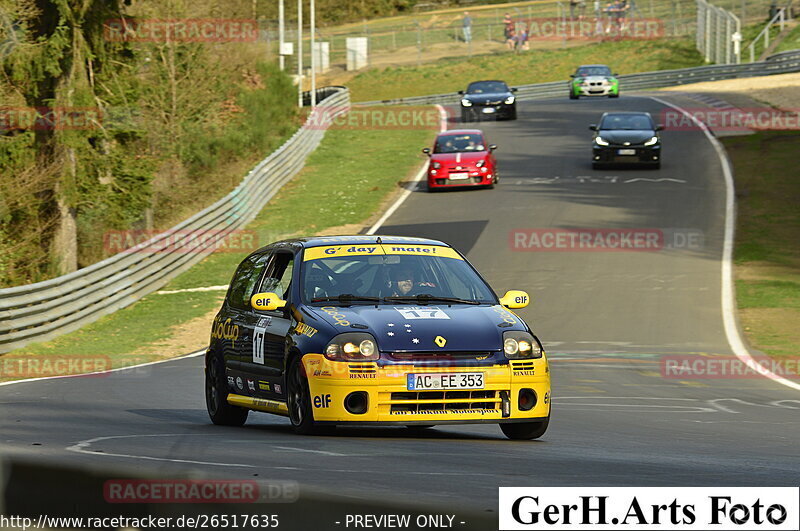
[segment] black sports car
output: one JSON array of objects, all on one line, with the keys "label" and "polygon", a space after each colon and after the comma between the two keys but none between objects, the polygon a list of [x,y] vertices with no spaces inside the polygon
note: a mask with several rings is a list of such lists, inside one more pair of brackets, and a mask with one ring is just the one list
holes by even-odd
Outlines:
[{"label": "black sports car", "polygon": [[646,112],[615,112],[603,114],[599,123],[590,125],[589,129],[595,132],[593,140],[593,167],[598,168],[607,164],[644,164],[654,168],[659,168],[661,160],[661,141],[658,131],[662,130],[663,126],[655,124],[650,114]]},{"label": "black sports car", "polygon": [[515,120],[517,116],[516,111],[516,96],[512,93],[517,92],[517,88],[509,88],[505,82],[494,80],[478,81],[470,83],[466,91],[457,92],[462,95],[461,106],[462,123],[474,120],[480,121],[484,116]]}]

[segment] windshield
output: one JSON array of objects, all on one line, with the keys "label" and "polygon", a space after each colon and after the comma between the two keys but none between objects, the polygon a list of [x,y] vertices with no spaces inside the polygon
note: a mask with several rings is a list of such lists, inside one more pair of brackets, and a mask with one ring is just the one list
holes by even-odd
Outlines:
[{"label": "windshield", "polygon": [[[342,246],[307,249],[301,279],[302,296],[305,303],[325,302],[343,295],[352,296],[352,303],[369,303],[384,302],[385,297],[396,298],[415,297],[450,298],[483,303],[496,304],[496,296],[466,261],[450,248],[435,246],[415,246],[415,250],[393,245],[370,245],[366,246]],[[402,249],[401,253],[416,252],[421,254],[372,254],[383,251],[387,253],[398,252],[394,249]],[[344,252],[343,256],[323,254],[332,249]],[[423,253],[431,250],[444,256],[431,256]],[[370,254],[350,254],[349,249],[356,253],[361,252]],[[368,298],[364,302],[357,298]],[[355,249],[373,249],[360,251]]]},{"label": "windshield", "polygon": [[437,138],[434,148],[434,153],[446,153],[469,152],[485,151],[485,147],[483,139],[480,134],[459,134],[457,135],[442,135]]},{"label": "windshield", "polygon": [[468,86],[467,93],[470,94],[492,94],[509,92],[508,86],[503,81],[484,81],[472,83]]},{"label": "windshield", "polygon": [[577,69],[576,76],[612,76],[611,70],[605,66],[593,66],[589,67],[581,67]]},{"label": "windshield", "polygon": [[607,130],[654,130],[651,116],[643,115],[606,115],[603,119],[600,125],[600,129]]}]

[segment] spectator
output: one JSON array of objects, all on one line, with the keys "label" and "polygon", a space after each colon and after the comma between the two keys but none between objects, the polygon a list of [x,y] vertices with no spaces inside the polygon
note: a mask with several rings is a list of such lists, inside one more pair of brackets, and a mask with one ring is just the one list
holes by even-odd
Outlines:
[{"label": "spectator", "polygon": [[515,26],[514,22],[509,13],[505,13],[503,21],[504,27],[504,39],[506,43],[511,39],[512,39],[515,31]]},{"label": "spectator", "polygon": [[464,17],[462,21],[462,27],[464,42],[469,44],[471,41],[471,35],[472,19],[470,16],[468,11],[464,11]]},{"label": "spectator", "polygon": [[529,32],[526,26],[522,25],[520,31],[517,37],[517,51],[522,50],[526,51],[529,50]]}]

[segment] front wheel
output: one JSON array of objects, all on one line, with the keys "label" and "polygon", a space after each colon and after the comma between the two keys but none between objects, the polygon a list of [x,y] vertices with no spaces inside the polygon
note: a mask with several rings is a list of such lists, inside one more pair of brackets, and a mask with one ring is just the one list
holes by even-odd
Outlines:
[{"label": "front wheel", "polygon": [[575,92],[570,92],[569,94],[569,98],[575,100],[579,99],[579,96],[574,93]]},{"label": "front wheel", "polygon": [[469,110],[465,109],[462,108],[461,115],[461,120],[463,123],[467,123],[471,121],[471,114]]},{"label": "front wheel", "polygon": [[536,422],[508,423],[500,424],[500,428],[507,438],[514,440],[530,440],[540,438],[547,430],[549,422],[549,415],[545,420]]},{"label": "front wheel", "polygon": [[610,95],[609,93],[609,98],[619,98],[619,93],[611,93]]},{"label": "front wheel", "polygon": [[223,361],[220,356],[215,353],[209,353],[206,359],[205,380],[205,390],[207,410],[210,418],[215,425],[236,426],[241,426],[245,424],[249,411],[245,409],[228,404],[227,399],[228,391]]},{"label": "front wheel", "polygon": [[317,427],[313,419],[313,413],[311,407],[310,393],[304,367],[299,356],[292,359],[287,376],[287,403],[290,420],[296,433],[305,435],[316,433]]}]

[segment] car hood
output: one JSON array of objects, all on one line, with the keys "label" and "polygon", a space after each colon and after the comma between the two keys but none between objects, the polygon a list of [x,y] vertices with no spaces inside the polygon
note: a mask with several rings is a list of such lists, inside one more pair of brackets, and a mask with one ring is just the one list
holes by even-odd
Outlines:
[{"label": "car hood", "polygon": [[615,144],[624,144],[626,141],[633,145],[636,144],[641,144],[655,135],[655,131],[651,130],[601,130],[597,133],[605,140]]},{"label": "car hood", "polygon": [[599,82],[604,81],[608,81],[612,80],[612,76],[593,75],[595,76],[580,76],[575,79],[582,81]]},{"label": "car hood", "polygon": [[462,97],[474,103],[500,102],[504,102],[505,100],[513,95],[511,92],[503,92],[501,93],[493,93],[471,94],[466,94]]},{"label": "car hood", "polygon": [[[485,352],[502,350],[503,331],[527,329],[520,319],[501,306],[432,304],[420,306],[406,304],[388,305],[354,305],[350,307],[325,307],[327,311],[315,306],[312,311],[322,320],[331,325],[338,332],[370,332],[376,339],[380,350],[386,352]],[[436,337],[444,338],[445,342],[437,344]],[[368,327],[358,328],[351,325]]]},{"label": "car hood", "polygon": [[431,154],[431,160],[442,163],[451,164],[456,164],[460,163],[469,164],[473,164],[485,159],[488,155],[488,151],[479,151],[475,152],[447,153]]}]

